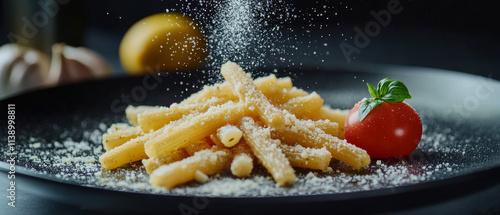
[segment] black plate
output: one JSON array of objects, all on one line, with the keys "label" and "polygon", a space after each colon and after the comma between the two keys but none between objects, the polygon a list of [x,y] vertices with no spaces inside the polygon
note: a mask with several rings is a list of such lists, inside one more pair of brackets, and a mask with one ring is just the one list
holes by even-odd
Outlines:
[{"label": "black plate", "polygon": [[[425,68],[378,65],[365,65],[345,68],[286,68],[277,70],[277,76],[292,76],[295,85],[309,91],[316,91],[325,99],[325,103],[335,108],[350,109],[355,102],[369,95],[366,89],[366,83],[376,84],[382,78],[389,77],[403,81],[409,88],[414,98],[408,101],[420,114],[424,123],[424,136],[418,149],[408,157],[374,161],[365,171],[318,174],[319,179],[330,176],[333,181],[327,181],[319,188],[312,187],[303,181],[295,184],[295,188],[266,193],[251,190],[247,195],[213,194],[187,189],[199,185],[193,184],[183,188],[185,193],[168,193],[134,187],[110,186],[99,184],[105,182],[136,179],[124,179],[126,171],[119,171],[107,176],[103,173],[93,177],[94,172],[100,172],[97,156],[102,153],[99,149],[99,137],[107,126],[116,122],[127,122],[122,111],[125,103],[148,105],[169,105],[174,102],[178,102],[211,81],[216,76],[199,73],[122,78],[81,83],[33,92],[6,99],[0,102],[5,111],[8,104],[16,104],[16,183],[23,183],[22,189],[47,198],[93,210],[128,211],[162,211],[179,212],[184,209],[198,211],[224,211],[229,212],[240,210],[250,213],[262,209],[277,212],[309,211],[315,209],[333,209],[337,212],[383,211],[400,209],[445,200],[457,195],[470,193],[497,183],[500,177],[500,110],[500,83],[492,79],[454,72]],[[10,168],[8,148],[4,146],[0,155],[2,175],[7,175]],[[3,113],[0,138],[7,139],[7,119]],[[66,146],[73,149],[73,158],[61,157],[64,151]],[[334,162],[331,167],[343,169],[343,164]],[[56,142],[69,144],[62,148]],[[306,174],[299,170],[299,174],[303,179]],[[135,174],[140,174],[142,170],[133,170]],[[223,176],[215,182],[231,177]],[[366,207],[352,207],[361,204]]]}]

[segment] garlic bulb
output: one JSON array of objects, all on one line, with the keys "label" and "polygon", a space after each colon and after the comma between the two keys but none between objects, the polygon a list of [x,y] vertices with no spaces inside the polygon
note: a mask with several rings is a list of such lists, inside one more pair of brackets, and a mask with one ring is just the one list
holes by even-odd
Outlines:
[{"label": "garlic bulb", "polygon": [[110,76],[112,72],[111,67],[104,58],[95,52],[87,48],[81,47],[73,47],[62,44],[54,44],[52,47],[52,60],[45,54],[32,48],[26,47],[16,44],[7,44],[0,47],[0,98],[10,94],[41,86],[54,86],[60,84]]},{"label": "garlic bulb", "polygon": [[104,58],[95,52],[87,48],[81,47],[74,47],[63,44],[54,44],[52,47],[52,60],[50,68],[50,73],[48,78],[48,82],[53,85],[73,82],[79,80],[86,80],[94,78],[100,78],[110,76],[112,72],[111,67]]},{"label": "garlic bulb", "polygon": [[46,85],[50,66],[50,60],[47,55],[34,49],[14,44],[4,44],[0,49],[0,97],[13,93],[24,91],[29,89]]}]

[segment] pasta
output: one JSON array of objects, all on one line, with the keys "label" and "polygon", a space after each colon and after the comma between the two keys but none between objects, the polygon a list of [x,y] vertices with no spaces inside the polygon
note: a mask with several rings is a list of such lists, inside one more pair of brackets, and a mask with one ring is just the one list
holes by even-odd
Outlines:
[{"label": "pasta", "polygon": [[126,111],[126,116],[132,126],[138,126],[138,118],[137,116],[141,113],[149,111],[158,109],[160,107],[156,106],[132,106],[130,105],[126,108],[125,113]]},{"label": "pasta", "polygon": [[315,92],[310,93],[294,87],[290,78],[278,78],[274,75],[254,79],[235,63],[229,62],[221,66],[221,73],[226,81],[222,83],[206,86],[183,101],[166,107],[156,106],[129,106],[125,112],[130,124],[114,124],[103,136],[103,146],[107,150],[99,159],[104,170],[114,169],[128,163],[141,160],[150,178],[150,184],[170,188],[192,181],[203,183],[209,181],[211,175],[226,171],[237,177],[250,177],[256,164],[264,166],[279,186],[292,186],[297,179],[294,167],[325,171],[330,165],[332,159],[340,160],[355,169],[360,169],[370,164],[370,157],[365,151],[343,140],[343,127],[347,112],[326,107],[322,98]]},{"label": "pasta", "polygon": [[258,158],[270,173],[278,184],[283,186],[295,183],[296,178],[295,173],[288,160],[282,152],[279,146],[279,141],[277,140],[271,139],[270,129],[259,126],[257,124],[251,117],[246,117],[241,120],[240,125],[245,139],[257,158]]},{"label": "pasta", "polygon": [[314,128],[314,126],[299,120],[294,120],[294,125],[278,130],[274,130],[275,135],[272,136],[289,144],[293,144],[297,143],[305,147],[314,148],[321,148],[325,147],[331,154],[333,158],[344,162],[355,169],[360,169],[370,163],[370,158],[366,151],[348,143],[348,142],[328,134],[317,128]]},{"label": "pasta", "polygon": [[231,125],[226,125],[222,127],[220,127],[217,131],[217,136],[223,145],[227,147],[231,147],[237,144],[240,140],[242,136],[242,131],[235,126]]},{"label": "pasta", "polygon": [[280,106],[284,109],[295,115],[299,118],[302,118],[302,116],[308,116],[313,115],[319,112],[323,106],[323,104],[324,100],[316,93],[314,92],[310,94],[305,96],[304,96],[292,98],[282,105]]},{"label": "pasta", "polygon": [[198,112],[204,112],[210,107],[219,105],[223,104],[228,101],[226,99],[214,97],[201,104],[181,105],[174,104],[169,107],[163,107],[149,111],[138,114],[138,124],[142,129],[145,133],[151,130],[156,130],[173,121],[180,119],[185,115],[189,114],[195,111]]},{"label": "pasta", "polygon": [[265,122],[272,127],[279,129],[284,126],[284,120],[283,113],[276,108],[274,108],[261,91],[258,90],[256,86],[252,83],[251,79],[236,63],[229,62],[221,66],[221,73],[228,82],[232,85],[234,90],[242,102],[244,102],[248,109],[252,111],[257,113],[260,118]]},{"label": "pasta", "polygon": [[151,174],[154,170],[163,165],[169,164],[183,159],[189,157],[188,153],[183,149],[179,149],[168,154],[160,155],[161,156],[145,159],[143,159],[142,162],[148,174]]},{"label": "pasta", "polygon": [[230,170],[233,175],[241,178],[250,176],[251,173],[253,168],[253,160],[248,154],[244,153],[240,153],[240,154],[234,156],[233,161],[232,159]]},{"label": "pasta", "polygon": [[131,139],[132,139],[141,135],[142,134],[142,130],[138,127],[127,127],[129,128],[124,128],[116,131],[110,130],[105,134],[103,135],[102,142],[104,149],[108,151],[114,148],[123,144]]},{"label": "pasta", "polygon": [[[208,142],[208,140],[206,139],[202,139],[200,140],[194,141],[190,144],[189,144],[184,147],[183,148],[186,153],[190,156],[194,155],[196,152],[201,151],[207,149],[211,149],[212,147]],[[178,150],[180,150],[179,148]]]},{"label": "pasta", "polygon": [[330,152],[325,148],[310,148],[304,147],[300,145],[287,145],[283,144],[279,146],[292,166],[297,167],[312,169],[322,170],[326,170],[330,163],[332,157]]},{"label": "pasta", "polygon": [[187,145],[191,142],[204,138],[213,133],[219,128],[224,125],[238,120],[249,113],[248,109],[243,108],[243,104],[229,102],[220,106],[210,108],[207,112],[200,114],[187,121],[176,126],[169,131],[154,137],[147,141],[144,145],[147,156],[155,156],[159,154],[165,154]]},{"label": "pasta", "polygon": [[177,162],[172,163],[169,165],[162,165],[151,173],[150,178],[150,183],[155,185],[162,186],[169,188],[188,182],[200,177],[200,172],[206,175],[210,175],[215,174],[225,169],[233,154],[227,151],[206,149],[208,150],[203,150],[196,153],[192,156]]},{"label": "pasta", "polygon": [[166,125],[162,128],[157,130],[132,139],[121,145],[112,149],[101,155],[99,159],[103,168],[108,170],[116,168],[128,163],[145,159],[149,158],[145,151],[145,143],[163,134],[168,133],[176,127],[186,121],[194,117],[194,115],[188,115],[179,120]]}]

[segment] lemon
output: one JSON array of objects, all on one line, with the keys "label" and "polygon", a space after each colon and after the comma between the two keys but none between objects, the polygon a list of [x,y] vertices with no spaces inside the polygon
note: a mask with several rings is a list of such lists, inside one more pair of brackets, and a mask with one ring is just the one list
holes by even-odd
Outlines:
[{"label": "lemon", "polygon": [[198,24],[191,18],[180,13],[161,13],[146,17],[137,22],[127,31],[122,40],[119,49],[120,62],[127,73],[135,75],[143,75],[148,73],[148,71],[186,71],[195,69],[202,65],[207,55],[206,41]]}]

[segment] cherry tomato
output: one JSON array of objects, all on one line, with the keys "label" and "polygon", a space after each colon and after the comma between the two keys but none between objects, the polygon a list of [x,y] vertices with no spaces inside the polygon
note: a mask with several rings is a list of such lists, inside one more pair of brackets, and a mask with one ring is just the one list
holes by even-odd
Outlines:
[{"label": "cherry tomato", "polygon": [[418,145],[421,139],[422,133],[422,123],[420,118],[416,111],[411,106],[404,102],[388,103],[384,101],[382,104],[376,107],[360,122],[358,110],[362,102],[357,103],[351,110],[347,116],[345,121],[344,134],[345,138],[348,142],[357,146],[367,151],[371,158],[385,158],[403,156],[408,156]]}]

